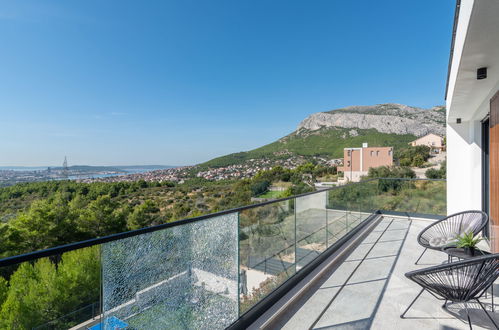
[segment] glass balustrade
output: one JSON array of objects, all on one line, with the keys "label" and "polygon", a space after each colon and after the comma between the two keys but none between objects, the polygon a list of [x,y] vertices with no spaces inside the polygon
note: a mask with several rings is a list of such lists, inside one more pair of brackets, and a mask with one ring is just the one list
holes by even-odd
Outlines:
[{"label": "glass balustrade", "polygon": [[76,326],[92,329],[118,329],[122,328],[145,329],[197,329],[201,328],[222,329],[231,324],[330,248],[338,245],[340,240],[367,220],[376,212],[402,212],[417,215],[446,215],[446,182],[442,180],[415,180],[387,178],[363,181],[299,196],[244,207],[233,211],[148,229],[145,233],[127,233],[105,238],[92,246],[68,248],[61,252],[44,251],[43,257],[22,256],[0,260],[0,328],[65,329]]}]

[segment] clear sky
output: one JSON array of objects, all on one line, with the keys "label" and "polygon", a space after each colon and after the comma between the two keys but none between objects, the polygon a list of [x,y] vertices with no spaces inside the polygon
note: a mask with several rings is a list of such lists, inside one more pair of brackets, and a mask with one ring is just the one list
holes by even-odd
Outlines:
[{"label": "clear sky", "polygon": [[311,113],[352,105],[363,105],[393,102],[423,107],[443,104],[455,2],[451,0],[390,1],[295,0],[176,0],[141,1],[103,0],[55,1],[33,0],[20,1],[0,0],[0,165],[60,165],[67,154],[69,164],[112,165],[141,164],[188,165],[228,153],[248,150],[271,142],[293,131],[301,120]]}]

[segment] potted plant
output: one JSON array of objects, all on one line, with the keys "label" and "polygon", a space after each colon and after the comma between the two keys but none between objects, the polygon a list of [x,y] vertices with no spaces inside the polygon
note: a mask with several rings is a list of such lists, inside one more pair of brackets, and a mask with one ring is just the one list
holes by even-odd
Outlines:
[{"label": "potted plant", "polygon": [[456,246],[459,248],[463,248],[465,253],[471,256],[474,256],[476,251],[476,246],[483,238],[479,237],[475,238],[473,232],[467,232],[469,233],[465,233],[460,236],[458,236]]}]

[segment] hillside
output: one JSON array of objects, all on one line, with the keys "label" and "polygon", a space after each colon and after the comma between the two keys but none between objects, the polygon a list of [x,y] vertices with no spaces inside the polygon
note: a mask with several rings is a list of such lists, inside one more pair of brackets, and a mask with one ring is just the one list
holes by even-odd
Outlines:
[{"label": "hillside", "polygon": [[220,167],[243,163],[251,159],[282,159],[294,156],[301,156],[305,157],[318,156],[329,158],[342,158],[344,147],[359,147],[364,141],[373,146],[392,146],[396,149],[407,147],[408,142],[429,133],[445,135],[445,108],[440,106],[429,109],[425,109],[396,104],[382,104],[371,106],[355,106],[312,114],[303,120],[294,132],[272,143],[250,151],[231,154],[213,159],[199,166],[204,167]]},{"label": "hillside", "polygon": [[384,104],[373,106],[355,106],[324,112],[312,114],[301,122],[298,127],[298,131],[302,129],[315,130],[326,127],[334,127],[366,129],[374,129],[382,133],[407,134],[418,136],[423,136],[430,133],[441,135],[445,135],[445,108],[441,107],[435,107],[431,109],[424,109],[397,104]]}]

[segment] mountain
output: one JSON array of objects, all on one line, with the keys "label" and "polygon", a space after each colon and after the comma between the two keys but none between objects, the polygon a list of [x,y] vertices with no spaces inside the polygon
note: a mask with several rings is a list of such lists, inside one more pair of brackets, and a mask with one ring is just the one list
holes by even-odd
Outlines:
[{"label": "mountain", "polygon": [[313,131],[323,128],[336,127],[366,129],[374,129],[381,133],[406,134],[410,134],[416,136],[423,136],[430,133],[441,135],[445,134],[445,107],[435,107],[428,110],[399,104],[381,104],[373,106],[353,106],[326,112],[315,113],[309,116],[300,123],[298,127],[298,132],[303,129]]},{"label": "mountain", "polygon": [[397,149],[407,147],[408,143],[419,137],[431,133],[445,136],[445,107],[437,106],[430,109],[426,109],[397,104],[381,104],[369,106],[354,106],[311,114],[300,123],[294,132],[272,143],[250,151],[231,154],[213,159],[199,166],[204,167],[220,167],[243,163],[248,160],[265,158],[269,159],[286,158],[297,156],[309,157],[316,156],[331,158],[343,158],[343,148],[350,147],[360,147],[364,141],[371,146],[391,146]]}]

